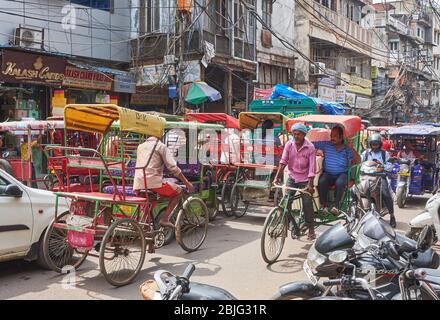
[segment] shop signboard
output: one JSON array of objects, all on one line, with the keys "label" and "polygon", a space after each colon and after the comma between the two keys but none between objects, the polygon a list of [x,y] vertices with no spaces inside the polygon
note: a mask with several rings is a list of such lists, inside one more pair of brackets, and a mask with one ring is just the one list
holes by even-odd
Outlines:
[{"label": "shop signboard", "polygon": [[272,94],[273,90],[273,88],[268,89],[256,88],[254,90],[254,100],[269,100]]},{"label": "shop signboard", "polygon": [[113,76],[108,74],[82,69],[76,68],[71,66],[67,66],[65,72],[65,77],[63,82],[63,86],[69,87],[89,89],[111,91],[113,82]]},{"label": "shop signboard", "polygon": [[372,94],[372,82],[371,80],[362,78],[356,75],[351,74],[353,75],[342,73],[341,74],[341,78],[348,83],[347,91],[353,93],[369,96],[373,95]]},{"label": "shop signboard", "polygon": [[65,76],[64,73],[66,65],[65,59],[61,57],[55,57],[9,50],[3,50],[2,55],[2,66],[0,74],[0,81],[16,83],[26,83],[61,86]]},{"label": "shop signboard", "polygon": [[346,96],[347,86],[343,85],[341,86],[337,86],[336,89],[336,93],[335,102],[340,103],[345,103],[346,101]]},{"label": "shop signboard", "polygon": [[152,106],[150,105],[163,106],[167,106],[168,104],[168,97],[167,95],[155,94],[150,93],[146,94],[136,93],[137,94],[132,94],[131,99],[131,104],[136,105],[145,105]]},{"label": "shop signboard", "polygon": [[319,86],[318,89],[318,98],[329,101],[335,101],[336,97],[336,91],[334,88],[330,88],[325,86]]},{"label": "shop signboard", "polygon": [[135,93],[136,91],[136,83],[134,75],[129,73],[127,73],[123,75],[116,75],[114,81],[114,92],[125,93]]},{"label": "shop signboard", "polygon": [[362,98],[364,97],[357,96],[356,99],[356,108],[359,109],[370,109],[371,107],[371,99],[367,98]]},{"label": "shop signboard", "polygon": [[352,107],[354,107],[356,103],[356,94],[350,93],[346,93],[345,98],[345,103],[346,103]]}]

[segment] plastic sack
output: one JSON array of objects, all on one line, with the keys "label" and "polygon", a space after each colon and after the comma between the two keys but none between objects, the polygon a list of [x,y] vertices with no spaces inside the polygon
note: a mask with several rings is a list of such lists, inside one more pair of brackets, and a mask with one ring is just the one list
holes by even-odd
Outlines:
[{"label": "plastic sack", "polygon": [[296,99],[309,98],[306,94],[299,92],[290,87],[286,85],[281,84],[277,84],[274,88],[271,96],[270,97],[271,100],[282,98],[289,99]]},{"label": "plastic sack", "polygon": [[321,108],[322,113],[329,115],[344,115],[345,113],[345,109],[341,104],[324,100],[318,98],[314,98],[315,102],[320,105],[320,110]]}]

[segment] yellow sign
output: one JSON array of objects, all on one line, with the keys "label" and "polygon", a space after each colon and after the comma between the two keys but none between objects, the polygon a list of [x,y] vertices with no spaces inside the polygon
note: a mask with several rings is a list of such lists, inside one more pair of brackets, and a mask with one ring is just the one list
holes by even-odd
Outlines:
[{"label": "yellow sign", "polygon": [[120,127],[121,131],[136,132],[157,137],[162,137],[164,133],[164,129],[166,124],[166,120],[160,117],[142,113],[138,112],[134,110],[124,108],[120,108]]},{"label": "yellow sign", "polygon": [[378,76],[378,71],[379,71],[378,67],[374,66],[372,66],[371,69],[371,77],[372,79],[376,79]]},{"label": "yellow sign", "polygon": [[341,73],[341,78],[344,80],[348,82],[347,92],[348,91],[349,92],[370,96],[372,95],[372,81],[367,79],[362,78],[358,76]]}]

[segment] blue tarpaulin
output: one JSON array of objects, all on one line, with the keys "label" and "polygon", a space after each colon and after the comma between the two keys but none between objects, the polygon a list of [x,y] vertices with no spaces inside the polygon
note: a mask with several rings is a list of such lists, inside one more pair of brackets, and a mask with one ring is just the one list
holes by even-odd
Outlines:
[{"label": "blue tarpaulin", "polygon": [[[286,85],[281,84],[277,84],[274,88],[273,92],[270,98],[272,100],[283,98],[288,99],[296,99],[311,98],[304,93],[297,91],[290,87]],[[312,98],[316,103],[320,105],[321,109],[324,114],[333,115],[341,115],[345,114],[345,109],[342,104],[337,103],[324,100],[317,98]]]}]

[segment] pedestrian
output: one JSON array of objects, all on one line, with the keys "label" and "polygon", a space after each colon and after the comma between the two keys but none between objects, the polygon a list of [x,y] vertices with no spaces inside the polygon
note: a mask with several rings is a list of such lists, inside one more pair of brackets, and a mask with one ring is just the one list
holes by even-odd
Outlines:
[{"label": "pedestrian", "polygon": [[[296,123],[291,130],[294,140],[286,143],[274,181],[277,183],[283,175],[285,167],[288,167],[289,174],[287,186],[292,188],[305,189],[310,195],[304,194],[301,196],[305,222],[308,228],[308,239],[312,240],[316,238],[314,227],[314,210],[313,206],[314,180],[316,173],[316,150],[313,144],[305,138],[308,130],[304,124]],[[289,189],[290,196],[290,200],[287,205],[290,210],[294,196],[296,192]]]},{"label": "pedestrian", "polygon": [[340,204],[348,183],[348,174],[351,167],[352,166],[360,163],[360,156],[352,146],[344,142],[344,131],[342,127],[338,126],[331,129],[331,141],[319,142],[315,143],[315,147],[317,148],[317,156],[323,156],[324,158],[323,174],[320,176],[318,186],[320,201],[324,214],[329,214],[328,205],[328,191],[331,186],[335,186],[335,200],[332,208],[329,212],[335,215],[339,215]]}]

